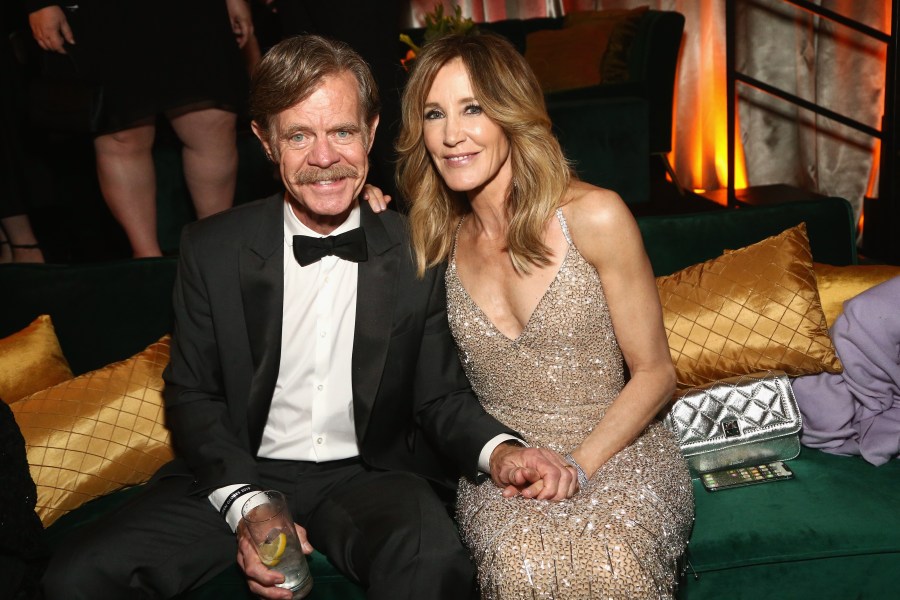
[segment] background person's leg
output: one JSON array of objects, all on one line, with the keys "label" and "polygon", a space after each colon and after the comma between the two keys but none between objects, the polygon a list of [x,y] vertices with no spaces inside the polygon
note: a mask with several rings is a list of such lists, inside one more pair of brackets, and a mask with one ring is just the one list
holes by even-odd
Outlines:
[{"label": "background person's leg", "polygon": [[0,219],[0,243],[6,242],[0,249],[0,262],[39,263],[45,262],[43,252],[34,234],[27,214],[20,214]]},{"label": "background person's leg", "polygon": [[137,126],[125,130],[99,136],[94,141],[99,182],[102,194],[112,214],[126,232],[135,258],[158,256],[162,255],[157,238],[156,195],[156,178],[152,150],[155,133],[155,125],[151,123]]},{"label": "background person's leg", "polygon": [[210,108],[188,112],[170,119],[173,128],[184,145],[182,154],[185,178],[198,218],[203,218],[229,208],[233,205],[238,165],[238,154],[236,144],[236,114],[222,110]]}]

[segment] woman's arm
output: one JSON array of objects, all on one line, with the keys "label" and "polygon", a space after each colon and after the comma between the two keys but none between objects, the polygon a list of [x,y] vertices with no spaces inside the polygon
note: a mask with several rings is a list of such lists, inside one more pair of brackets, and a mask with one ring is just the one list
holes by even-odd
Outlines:
[{"label": "woman's arm", "polygon": [[632,442],[670,399],[675,387],[675,374],[668,347],[656,283],[637,225],[628,208],[617,194],[581,183],[572,185],[570,202],[563,208],[575,246],[598,271],[608,303],[614,330],[631,377],[598,424],[572,455],[589,477],[609,459]]}]

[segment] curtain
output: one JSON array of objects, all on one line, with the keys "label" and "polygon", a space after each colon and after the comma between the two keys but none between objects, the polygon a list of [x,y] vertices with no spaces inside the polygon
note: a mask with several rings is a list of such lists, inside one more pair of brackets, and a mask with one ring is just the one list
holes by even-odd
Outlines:
[{"label": "curtain", "polygon": [[516,18],[528,18],[542,16],[561,16],[563,12],[562,4],[563,0],[410,0],[408,14],[406,20],[406,26],[412,27],[425,25],[423,15],[433,11],[436,5],[443,5],[445,14],[452,14],[455,6],[460,5],[464,16],[471,18],[476,22],[488,22]]},{"label": "curtain", "polygon": [[[737,5],[736,66],[737,70],[878,129],[883,108],[885,47],[853,31],[820,18],[780,0],[738,0]],[[728,185],[725,56],[725,0],[459,0],[464,14],[478,21],[560,15],[570,11],[642,6],[680,12],[687,19],[676,84],[673,149],[670,159],[682,185],[691,189],[718,189]],[[864,195],[873,195],[876,183],[877,145],[874,139],[738,83],[738,121],[736,187],[781,183],[824,194],[848,198],[859,216]],[[816,0],[817,4],[886,32],[890,26],[890,0]],[[421,25],[421,16],[434,8],[435,0],[411,0],[409,24]],[[445,10],[452,10],[456,2],[444,0]]]},{"label": "curtain", "polygon": [[[884,96],[886,45],[853,30],[778,0],[744,0],[737,3],[736,23],[737,29],[736,69],[741,72],[876,129],[880,128]],[[805,189],[848,199],[859,218],[864,196],[874,197],[877,190],[878,143],[876,139],[747,86],[737,85],[741,125],[740,138],[745,152],[748,182],[753,185],[784,183]],[[882,31],[890,29],[890,2],[885,0],[818,0],[816,4]]]}]

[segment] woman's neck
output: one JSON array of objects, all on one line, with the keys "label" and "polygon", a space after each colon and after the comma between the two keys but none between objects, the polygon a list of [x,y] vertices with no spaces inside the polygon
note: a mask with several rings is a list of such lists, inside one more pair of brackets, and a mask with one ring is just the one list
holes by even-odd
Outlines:
[{"label": "woman's neck", "polygon": [[472,211],[471,217],[473,232],[476,236],[483,236],[489,239],[505,238],[508,226],[508,218],[506,208],[506,200],[500,198],[492,200],[483,197],[475,198],[469,198]]},{"label": "woman's neck", "polygon": [[467,194],[472,211],[472,219],[475,233],[480,236],[484,236],[489,239],[502,238],[506,237],[509,222],[508,213],[508,191],[512,181],[510,177],[510,181],[502,182],[495,180],[488,185],[478,190],[473,190]]}]

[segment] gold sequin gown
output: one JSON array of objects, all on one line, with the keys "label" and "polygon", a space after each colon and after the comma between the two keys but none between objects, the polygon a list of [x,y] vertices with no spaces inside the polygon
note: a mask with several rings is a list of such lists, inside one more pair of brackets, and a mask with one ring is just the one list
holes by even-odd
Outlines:
[{"label": "gold sequin gown", "polygon": [[[588,486],[571,499],[556,503],[519,498],[505,499],[489,479],[478,485],[465,478],[460,481],[457,515],[462,535],[476,562],[483,599],[671,598],[677,581],[677,562],[686,546],[693,518],[693,497],[689,473],[672,435],[655,420],[633,444],[621,451],[594,474]],[[593,429],[624,385],[623,363],[599,276],[572,243],[562,212],[556,213],[570,246],[558,272],[519,337],[513,340],[499,332],[469,296],[457,276],[454,249],[446,275],[449,321],[467,374],[486,411],[521,434],[531,445],[547,447],[564,454],[575,448]]]}]

